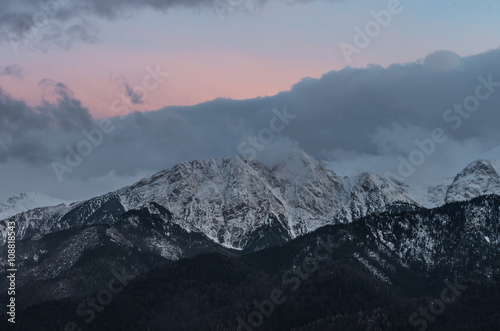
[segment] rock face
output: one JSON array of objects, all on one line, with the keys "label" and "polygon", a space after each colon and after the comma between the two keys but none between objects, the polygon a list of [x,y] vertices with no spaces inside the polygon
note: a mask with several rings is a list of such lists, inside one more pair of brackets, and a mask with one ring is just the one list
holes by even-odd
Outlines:
[{"label": "rock face", "polygon": [[[181,163],[128,187],[82,202],[28,210],[9,218],[17,223],[17,236],[19,240],[75,227],[97,224],[111,225],[119,221],[125,213],[150,208],[152,203],[162,208],[172,216],[168,220],[185,231],[202,234],[215,243],[228,248],[243,250],[257,250],[308,233],[328,224],[347,223],[373,213],[399,209],[411,210],[417,207],[435,207],[446,203],[465,200],[485,194],[500,194],[499,162],[482,160],[471,163],[457,175],[451,184],[443,183],[416,194],[412,187],[368,172],[352,178],[341,178],[332,171],[324,168],[318,161],[303,152],[296,152],[272,166],[238,157],[223,159],[199,160]],[[0,222],[1,244],[5,243],[7,235],[6,220]]]}]

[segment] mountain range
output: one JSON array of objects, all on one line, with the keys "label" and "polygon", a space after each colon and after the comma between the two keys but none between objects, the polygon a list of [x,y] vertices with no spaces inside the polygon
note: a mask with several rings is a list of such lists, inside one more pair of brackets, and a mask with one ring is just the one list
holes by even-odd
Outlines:
[{"label": "mountain range", "polygon": [[[291,297],[289,309],[309,309],[305,301],[331,308],[337,313],[331,314],[322,309],[303,318],[291,318],[287,327],[299,330],[328,329],[333,316],[353,329],[384,326],[383,330],[392,328],[386,321],[400,303],[410,316],[417,302],[424,301],[442,286],[444,279],[463,278],[470,285],[497,294],[500,274],[500,162],[490,160],[478,160],[468,165],[454,177],[430,187],[416,188],[394,179],[367,172],[351,178],[336,175],[303,151],[270,165],[239,157],[185,162],[124,188],[85,201],[67,202],[36,197],[53,205],[25,210],[0,221],[2,270],[7,270],[7,221],[16,222],[18,284],[18,301],[27,321],[42,320],[48,330],[63,328],[67,319],[82,317],[75,310],[81,300],[102,288],[119,271],[126,270],[137,277],[123,296],[126,305],[112,306],[92,324],[84,325],[90,329],[120,329],[108,323],[119,316],[135,317],[136,329],[187,329],[236,329],[238,320],[252,309],[248,303],[266,291],[280,285],[283,275],[294,271],[325,238],[336,238],[338,245],[324,266],[312,272],[308,287],[313,291],[343,292],[351,279],[357,284],[352,294],[359,302],[348,295],[340,300],[352,308],[344,310],[321,295],[310,297],[305,290]],[[29,208],[32,195],[22,195],[1,207],[6,214]],[[141,293],[160,305],[150,312],[135,306]],[[278,329],[279,319],[275,315],[264,329]],[[500,318],[495,312],[485,316],[484,325],[497,325],[488,320]],[[168,313],[180,302],[184,304],[177,315]],[[175,288],[189,288],[192,283],[191,298]],[[406,325],[409,321],[396,318],[392,327]],[[206,293],[220,288],[221,293],[209,298]],[[354,317],[361,310],[366,315],[356,321]],[[2,277],[1,286],[7,286],[6,277]],[[212,275],[208,284],[205,277],[207,273]],[[51,316],[54,308],[58,316]]]},{"label": "mountain range", "polygon": [[[7,204],[0,204],[4,215],[14,214],[22,205],[28,209],[0,221],[1,245],[6,241],[6,219],[15,220],[18,225],[17,240],[26,239],[78,226],[97,224],[113,224],[129,211],[147,208],[153,203],[165,208],[172,217],[171,221],[189,233],[194,232],[202,234],[215,243],[231,249],[242,250],[259,246],[256,241],[263,229],[268,228],[279,234],[277,240],[282,242],[310,232],[329,224],[348,223],[375,212],[382,212],[396,205],[406,208],[434,208],[448,203],[467,200],[483,195],[500,193],[500,165],[499,161],[479,160],[468,165],[453,178],[430,187],[416,188],[392,178],[385,178],[373,173],[364,173],[354,177],[340,177],[330,170],[324,168],[317,160],[303,152],[297,152],[271,166],[239,157],[223,159],[199,160],[181,163],[125,188],[86,201],[71,203],[48,198],[35,200],[33,194],[10,198]],[[50,207],[39,206],[43,201],[56,206]]]}]

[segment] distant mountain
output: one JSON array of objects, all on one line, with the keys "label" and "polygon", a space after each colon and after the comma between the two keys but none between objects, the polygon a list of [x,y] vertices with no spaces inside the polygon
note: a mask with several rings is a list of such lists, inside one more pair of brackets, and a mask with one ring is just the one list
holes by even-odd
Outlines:
[{"label": "distant mountain", "polygon": [[449,187],[446,193],[445,202],[450,202],[468,200],[481,195],[490,194],[500,194],[500,161],[488,160],[479,160],[469,164],[467,167],[457,174],[453,182]]},{"label": "distant mountain", "polygon": [[63,204],[69,204],[72,202],[64,200],[51,197],[40,193],[34,192],[29,192],[27,193],[20,193],[19,195],[11,197],[5,202],[0,202],[0,220],[2,220],[23,212],[33,209],[41,207],[55,206]]},{"label": "distant mountain", "polygon": [[349,222],[355,220],[372,213],[385,211],[390,205],[403,203],[407,204],[418,205],[418,203],[413,199],[401,188],[402,184],[387,179],[373,173],[364,173],[353,178],[345,178],[345,186],[349,194],[348,203],[343,206],[343,220]]}]

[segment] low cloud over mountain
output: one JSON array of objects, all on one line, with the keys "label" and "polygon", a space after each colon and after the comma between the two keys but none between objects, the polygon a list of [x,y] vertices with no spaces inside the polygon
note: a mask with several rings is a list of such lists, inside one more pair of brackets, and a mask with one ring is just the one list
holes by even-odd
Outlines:
[{"label": "low cloud over mountain", "polygon": [[[92,118],[85,107],[64,84],[46,80],[41,83],[45,101],[39,107],[30,107],[24,101],[15,99],[2,90],[0,99],[1,161],[2,176],[12,177],[12,168],[31,169],[32,165],[38,166],[32,173],[44,174],[43,185],[62,187],[73,181],[86,181],[107,176],[124,178],[162,170],[180,161],[236,155],[246,153],[261,159],[272,159],[273,151],[299,147],[329,165],[338,173],[369,171],[383,173],[388,170],[396,174],[403,159],[414,166],[414,173],[407,177],[412,181],[424,177],[431,179],[459,170],[498,144],[500,115],[500,49],[462,58],[451,52],[437,52],[416,63],[396,64],[388,67],[372,66],[362,69],[347,68],[327,73],[319,79],[305,78],[289,91],[273,96],[240,101],[220,99],[190,107],[169,107],[154,112],[142,113],[134,112],[124,117],[115,117],[104,122]],[[70,171],[63,172],[64,183],[60,184],[52,166],[53,162],[69,167]],[[123,115],[134,108],[117,102],[114,106],[117,115]],[[72,150],[82,159],[69,165],[67,161]],[[436,129],[440,129],[440,140],[429,143]]]}]

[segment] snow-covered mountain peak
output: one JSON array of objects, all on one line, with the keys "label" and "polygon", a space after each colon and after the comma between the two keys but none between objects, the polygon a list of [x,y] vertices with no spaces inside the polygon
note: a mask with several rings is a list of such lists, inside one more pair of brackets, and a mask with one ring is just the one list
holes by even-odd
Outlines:
[{"label": "snow-covered mountain peak", "polygon": [[350,201],[348,208],[344,207],[346,215],[350,213],[350,218],[354,220],[377,211],[384,211],[387,206],[397,203],[418,204],[404,193],[404,191],[391,180],[380,176],[374,173],[365,172],[350,179],[344,179],[350,193]]},{"label": "snow-covered mountain peak", "polygon": [[334,222],[350,222],[353,214],[358,218],[376,210],[384,210],[385,206],[397,202],[414,203],[387,180],[375,174],[363,174],[355,182],[359,182],[353,187],[333,172],[324,168],[315,158],[301,151],[291,153],[270,165],[239,157],[224,159],[210,159],[179,163],[170,169],[154,175],[118,192],[125,209],[138,209],[146,203],[154,202],[163,206],[173,213],[176,222],[188,231],[202,232],[219,243],[230,247],[239,248],[244,246],[249,233],[262,226],[277,226],[283,228],[292,237],[306,233],[324,225]]},{"label": "snow-covered mountain peak", "polygon": [[368,190],[376,188],[388,187],[390,182],[386,179],[374,173],[366,172],[363,173],[355,177],[355,187],[357,186],[361,186]]},{"label": "snow-covered mountain peak", "polygon": [[472,162],[456,175],[453,182],[449,187],[447,191],[445,201],[446,203],[471,199],[478,196],[488,194],[500,194],[500,162],[496,160],[485,160],[483,159]]},{"label": "snow-covered mountain peak", "polygon": [[479,175],[488,176],[492,177],[497,178],[499,177],[500,167],[500,161],[496,160],[491,160],[481,159],[470,163],[460,172],[456,175],[455,181],[463,177],[471,175]]}]

